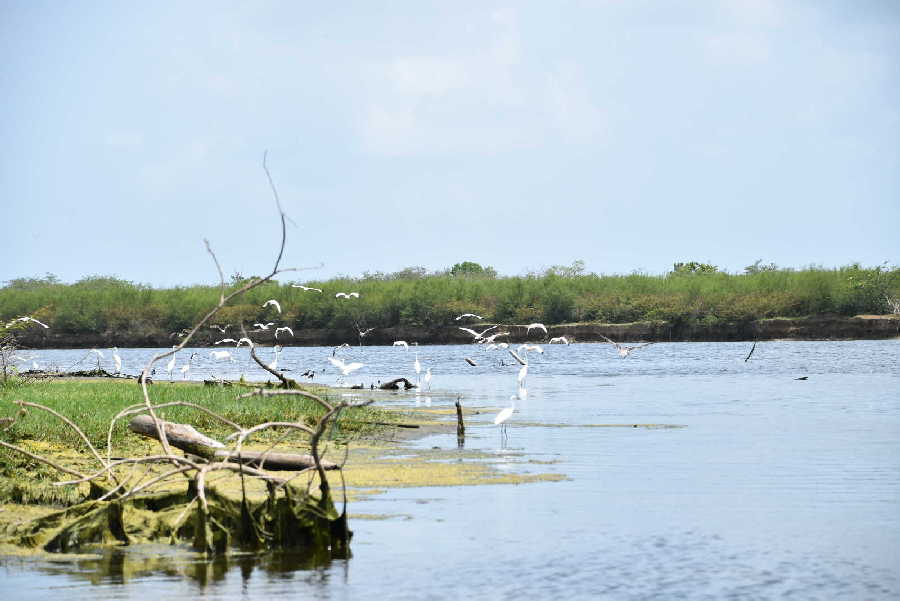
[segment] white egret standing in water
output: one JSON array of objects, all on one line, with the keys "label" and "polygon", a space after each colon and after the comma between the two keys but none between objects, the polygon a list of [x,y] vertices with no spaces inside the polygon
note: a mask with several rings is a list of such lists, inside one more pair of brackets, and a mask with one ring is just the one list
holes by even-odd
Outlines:
[{"label": "white egret standing in water", "polygon": [[276,372],[279,357],[282,347],[278,345],[274,345],[273,350],[274,358],[272,362],[267,365],[268,368]]},{"label": "white egret standing in water", "polygon": [[414,364],[414,369],[416,373],[416,380],[417,388],[420,382],[419,378],[422,369],[421,364],[418,358],[418,353],[416,350],[416,354]]},{"label": "white egret standing in water", "polygon": [[[167,363],[165,368],[171,382],[172,376],[172,372],[174,368],[176,363],[177,353],[175,353]],[[177,348],[177,345],[172,347],[173,350]]]},{"label": "white egret standing in water", "polygon": [[189,357],[188,362],[183,366],[182,366],[180,370],[182,374],[183,379],[186,379],[189,372],[191,368],[191,364],[193,359],[196,355],[196,353],[192,353]]},{"label": "white egret standing in water", "polygon": [[117,347],[113,347],[112,351],[112,355],[115,365],[116,370],[115,373],[117,374],[121,372],[122,362],[120,357],[117,352],[118,351]]},{"label": "white egret standing in water", "polygon": [[506,423],[515,411],[515,404],[516,396],[510,396],[510,406],[500,411],[495,417],[493,421],[494,424],[500,426],[501,430],[501,439],[506,438]]}]

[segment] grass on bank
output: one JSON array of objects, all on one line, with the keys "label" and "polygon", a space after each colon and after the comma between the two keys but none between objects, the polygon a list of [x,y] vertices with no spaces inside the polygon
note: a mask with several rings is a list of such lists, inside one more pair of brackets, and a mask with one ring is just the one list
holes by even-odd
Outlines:
[{"label": "grass on bank", "polygon": [[[51,380],[29,381],[11,377],[5,385],[0,385],[0,417],[14,417],[19,409],[12,401],[19,400],[41,404],[62,414],[78,425],[101,455],[105,455],[108,428],[112,418],[125,408],[142,402],[141,390],[134,380]],[[236,398],[249,389],[241,387],[211,387],[190,382],[186,383],[156,383],[151,388],[151,400],[156,404],[174,401],[186,401],[202,406],[244,427],[270,421],[297,421],[312,425],[323,412],[322,407],[307,398],[286,396]],[[30,408],[10,427],[0,433],[3,440],[83,473],[89,473],[99,468],[85,444],[72,428],[52,414],[36,408]],[[0,447],[0,501],[8,503],[35,503],[67,506],[82,501],[87,491],[87,485],[56,487],[51,484],[62,476],[54,468],[12,450]],[[327,441],[339,444],[373,434],[383,427],[374,423],[395,423],[407,417],[398,413],[371,407],[345,409],[334,428],[326,434]],[[202,412],[188,407],[173,407],[160,410],[158,415],[165,420],[192,425],[203,434],[222,440],[234,431]],[[112,436],[113,456],[133,456],[159,454],[159,443],[132,433],[126,428],[131,415],[118,420]],[[308,453],[308,435],[294,431],[268,431],[258,434],[248,441],[244,448],[265,448],[274,441],[280,451]],[[333,402],[340,400],[329,397],[329,389],[314,387],[311,391]]]},{"label": "grass on bank", "polygon": [[[105,450],[110,419],[126,407],[144,402],[140,386],[133,380],[46,380],[30,382],[11,380],[9,384],[0,388],[0,417],[13,417],[19,409],[12,401],[17,400],[38,403],[61,413],[76,423],[98,450]],[[191,402],[204,407],[244,427],[268,421],[297,421],[312,425],[323,412],[321,406],[311,400],[296,396],[284,396],[236,398],[251,388],[208,386],[190,383],[155,383],[150,388],[151,401],[155,404],[177,401]],[[71,428],[52,414],[35,408],[28,408],[27,414],[19,418],[14,425],[3,433],[4,440],[11,442],[24,439],[50,442],[82,448],[84,444]],[[371,407],[346,409],[341,415],[336,430],[337,436],[345,438],[369,434],[377,428],[372,422],[396,422],[398,414]],[[204,434],[221,439],[233,432],[230,428],[204,413],[189,407],[172,407],[159,410],[159,416],[165,420],[192,425]],[[129,416],[119,420],[113,434],[112,444],[117,447],[138,437],[127,430]],[[309,390],[335,403],[340,399],[329,398],[329,389],[314,387]]]}]

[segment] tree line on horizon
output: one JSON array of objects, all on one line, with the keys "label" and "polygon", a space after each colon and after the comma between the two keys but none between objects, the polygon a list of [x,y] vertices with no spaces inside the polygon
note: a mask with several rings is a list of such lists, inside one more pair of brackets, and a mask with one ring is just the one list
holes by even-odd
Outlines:
[{"label": "tree line on horizon", "polygon": [[[738,275],[721,271],[713,264],[697,262],[675,263],[667,274],[600,275],[586,272],[582,261],[520,276],[499,276],[495,270],[467,260],[443,271],[431,272],[422,267],[408,267],[395,273],[367,272],[358,277],[345,276],[302,282],[307,286],[323,289],[321,293],[293,287],[291,282],[271,282],[257,288],[220,312],[218,322],[235,324],[274,321],[296,328],[324,328],[341,329],[407,326],[430,328],[457,324],[454,318],[463,313],[476,313],[491,323],[625,323],[639,321],[665,321],[675,324],[694,323],[708,325],[772,318],[829,314],[844,315],[897,313],[900,294],[900,268],[886,266],[866,267],[856,264],[835,268],[811,267],[800,269],[783,268],[757,261]],[[8,281],[0,290],[0,318],[4,322],[23,315],[33,316],[56,330],[67,334],[108,333],[142,336],[181,331],[218,301],[219,285],[200,285],[157,288],[109,276],[89,276],[68,285],[49,273],[44,278],[21,278]],[[226,286],[232,289],[249,279],[236,272]],[[280,315],[262,303],[274,297],[283,307]],[[335,298],[337,292],[359,292],[359,298]]]}]

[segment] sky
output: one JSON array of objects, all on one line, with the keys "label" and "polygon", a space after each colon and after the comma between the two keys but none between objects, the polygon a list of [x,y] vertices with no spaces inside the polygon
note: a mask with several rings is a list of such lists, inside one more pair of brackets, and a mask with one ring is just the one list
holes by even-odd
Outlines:
[{"label": "sky", "polygon": [[304,281],[422,266],[434,271],[472,260],[511,276],[581,259],[595,273],[666,273],[676,261],[704,261],[734,273],[758,259],[785,267],[900,264],[900,2],[769,0],[433,2],[85,2],[0,0],[0,81],[3,109],[0,113],[0,281],[52,273],[68,283],[90,275],[108,275],[161,287],[216,282],[218,277],[202,241],[208,239],[227,275],[269,273],[279,245],[279,218],[262,166],[263,152],[289,218],[284,266],[307,268],[280,279]]}]

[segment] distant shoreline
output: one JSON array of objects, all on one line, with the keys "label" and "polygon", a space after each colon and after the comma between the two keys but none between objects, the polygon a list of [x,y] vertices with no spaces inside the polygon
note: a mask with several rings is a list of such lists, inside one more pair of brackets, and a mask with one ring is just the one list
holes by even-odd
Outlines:
[{"label": "distant shoreline", "polygon": [[[791,340],[821,340],[888,339],[900,337],[900,315],[862,315],[853,317],[837,316],[813,316],[802,318],[776,318],[734,323],[672,323],[664,321],[642,321],[622,324],[602,323],[584,323],[549,325],[547,334],[535,329],[529,334],[525,325],[499,325],[490,333],[509,332],[509,336],[498,337],[497,342],[521,343],[527,341],[544,345],[553,337],[565,337],[571,342],[604,342],[603,336],[619,341],[688,342],[743,341],[782,339]],[[179,343],[180,338],[165,333],[150,333],[138,336],[129,336],[108,332],[93,334],[69,334],[41,328],[32,328],[15,333],[19,346],[36,349],[69,349],[102,347],[165,348]],[[433,328],[400,326],[391,328],[376,328],[365,337],[364,346],[389,345],[398,340],[423,344],[464,344],[472,341],[472,336],[455,326],[446,326]],[[276,340],[271,330],[254,332],[252,336],[256,343],[265,345],[280,344],[288,346],[327,346],[347,343],[356,346],[359,340],[356,331],[342,329],[297,329],[294,337],[283,335]],[[214,342],[228,336],[215,331],[199,331],[191,341],[191,346],[213,346]],[[465,325],[479,331],[496,324]]]}]

